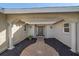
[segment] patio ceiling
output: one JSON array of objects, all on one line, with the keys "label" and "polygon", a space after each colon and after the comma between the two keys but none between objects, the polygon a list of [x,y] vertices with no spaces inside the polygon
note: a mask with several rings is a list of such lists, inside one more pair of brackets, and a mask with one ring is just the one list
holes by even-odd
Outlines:
[{"label": "patio ceiling", "polygon": [[21,20],[24,21],[25,23],[32,24],[53,24],[61,20],[63,20],[63,19],[56,17],[29,17],[27,22],[27,20]]},{"label": "patio ceiling", "polygon": [[57,14],[53,15],[49,14],[17,14],[13,15],[8,15],[9,19],[9,23],[10,21],[14,23],[15,23],[19,21],[20,20],[26,23],[31,24],[52,24],[63,19],[63,18],[58,16]]}]

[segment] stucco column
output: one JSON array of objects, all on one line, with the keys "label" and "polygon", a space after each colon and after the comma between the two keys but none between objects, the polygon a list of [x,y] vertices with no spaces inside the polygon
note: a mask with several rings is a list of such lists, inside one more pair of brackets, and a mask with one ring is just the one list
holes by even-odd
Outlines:
[{"label": "stucco column", "polygon": [[10,50],[14,48],[12,37],[12,25],[13,24],[9,23],[9,28],[8,26],[9,34],[8,32],[9,36],[9,48],[8,49]]},{"label": "stucco column", "polygon": [[71,23],[71,51],[76,52],[77,50],[77,46],[76,48],[77,41],[76,43],[77,39],[77,31],[76,33],[77,29],[77,25],[76,22],[72,22],[74,23]]},{"label": "stucco column", "polygon": [[32,28],[32,34],[35,39],[35,27],[36,26],[32,25],[33,30]]}]

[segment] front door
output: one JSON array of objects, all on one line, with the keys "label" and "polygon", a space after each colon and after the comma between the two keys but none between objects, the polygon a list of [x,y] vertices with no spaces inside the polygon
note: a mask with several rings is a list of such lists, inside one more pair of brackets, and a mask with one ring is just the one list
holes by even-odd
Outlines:
[{"label": "front door", "polygon": [[44,26],[38,26],[38,36],[44,36]]}]

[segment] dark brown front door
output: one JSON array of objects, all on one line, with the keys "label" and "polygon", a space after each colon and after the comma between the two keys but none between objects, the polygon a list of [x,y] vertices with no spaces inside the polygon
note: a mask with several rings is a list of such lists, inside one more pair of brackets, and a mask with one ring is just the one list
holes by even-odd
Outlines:
[{"label": "dark brown front door", "polygon": [[38,26],[38,36],[43,36],[44,34],[44,26]]}]

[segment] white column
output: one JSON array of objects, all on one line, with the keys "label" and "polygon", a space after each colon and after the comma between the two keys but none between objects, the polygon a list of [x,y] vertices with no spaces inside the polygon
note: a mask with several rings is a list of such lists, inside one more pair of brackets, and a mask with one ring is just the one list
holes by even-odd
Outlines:
[{"label": "white column", "polygon": [[71,51],[76,52],[76,51],[77,46],[76,48],[77,41],[76,43],[77,37],[77,31],[76,33],[77,30],[75,21],[74,23],[71,23],[71,43],[72,47],[71,45]]},{"label": "white column", "polygon": [[12,37],[12,24],[10,22],[9,26],[8,31],[9,29],[9,48],[7,49],[12,50],[14,47]]},{"label": "white column", "polygon": [[32,36],[35,37],[35,31],[34,33],[35,28],[33,24],[32,27]]}]

